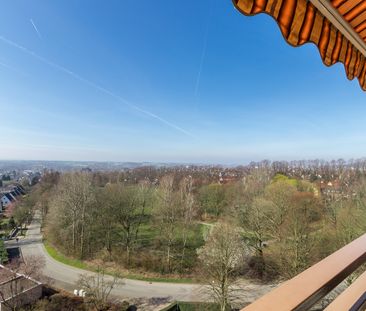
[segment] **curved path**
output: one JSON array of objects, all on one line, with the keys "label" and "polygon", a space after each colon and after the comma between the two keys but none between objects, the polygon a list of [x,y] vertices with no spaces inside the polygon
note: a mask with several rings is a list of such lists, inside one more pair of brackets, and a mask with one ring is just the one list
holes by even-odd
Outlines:
[{"label": "curved path", "polygon": [[[44,257],[45,265],[42,272],[44,276],[48,277],[54,281],[55,286],[72,292],[76,287],[75,285],[78,279],[80,274],[95,274],[91,272],[66,265],[53,259],[47,252],[42,242],[41,225],[40,216],[37,212],[32,222],[29,226],[25,238],[19,240],[19,242],[11,241],[6,244],[20,246],[25,261],[30,256],[40,256]],[[204,299],[204,295],[201,290],[203,286],[195,284],[184,284],[170,283],[152,282],[123,279],[123,285],[112,290],[112,295],[119,298],[168,298],[169,300],[192,301],[200,301]]]}]

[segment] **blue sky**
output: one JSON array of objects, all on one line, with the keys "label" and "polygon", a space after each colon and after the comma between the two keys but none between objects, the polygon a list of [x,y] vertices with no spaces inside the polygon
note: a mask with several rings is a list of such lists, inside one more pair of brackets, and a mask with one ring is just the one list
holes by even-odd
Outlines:
[{"label": "blue sky", "polygon": [[295,49],[285,43],[275,22],[268,16],[245,17],[235,10],[230,0],[187,0],[183,1],[151,0],[71,0],[67,1],[15,0],[3,2],[0,14],[0,159],[92,160],[103,161],[153,161],[219,163],[245,163],[252,160],[270,159],[357,158],[366,156],[366,93],[361,90],[356,80],[351,82],[346,79],[343,66],[338,64],[330,68],[324,66],[315,47],[311,44]]}]

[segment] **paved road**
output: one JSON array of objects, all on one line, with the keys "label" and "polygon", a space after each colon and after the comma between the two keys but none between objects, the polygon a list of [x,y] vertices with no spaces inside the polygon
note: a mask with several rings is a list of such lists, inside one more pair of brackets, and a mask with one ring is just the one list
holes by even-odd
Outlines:
[{"label": "paved road", "polygon": [[[20,239],[18,243],[12,241],[7,244],[18,244],[26,261],[28,256],[42,256],[45,261],[45,265],[43,269],[43,274],[53,280],[56,286],[72,292],[77,287],[75,286],[80,274],[92,274],[94,273],[66,265],[57,261],[50,257],[44,247],[42,240],[40,220],[40,216],[36,213],[34,219],[28,228],[27,233],[24,239]],[[169,298],[174,300],[187,301],[198,301],[203,300],[204,295],[202,286],[194,284],[180,284],[153,282],[153,283],[143,281],[124,279],[124,284],[113,290],[112,295],[119,298]]]},{"label": "paved road", "polygon": [[[207,289],[200,285],[194,284],[180,284],[156,282],[148,282],[135,280],[123,279],[123,285],[113,289],[112,294],[115,298],[132,300],[141,298],[145,301],[148,300],[148,303],[154,305],[160,301],[169,301],[173,300],[188,301],[200,301],[207,300]],[[71,292],[77,287],[75,286],[80,274],[88,274],[92,275],[95,273],[72,267],[59,262],[50,257],[44,247],[42,241],[40,216],[37,212],[31,224],[28,228],[25,238],[21,238],[18,243],[14,240],[6,242],[9,246],[14,245],[20,246],[23,256],[26,260],[31,256],[40,256],[44,258],[45,265],[43,269],[43,274],[54,282],[54,285]],[[239,286],[240,292],[240,300],[242,304],[251,302],[277,286],[277,284],[256,284],[243,279]],[[108,278],[112,279],[109,275]]]}]

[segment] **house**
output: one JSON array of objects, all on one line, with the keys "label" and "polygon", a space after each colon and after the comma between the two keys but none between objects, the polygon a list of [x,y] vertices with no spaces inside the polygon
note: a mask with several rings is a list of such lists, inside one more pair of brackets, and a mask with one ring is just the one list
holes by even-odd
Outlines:
[{"label": "house", "polygon": [[26,194],[26,193],[23,187],[20,185],[14,184],[16,185],[9,186],[5,189],[7,190],[2,192],[4,193],[8,193],[9,194],[16,200],[16,197],[21,196]]},{"label": "house", "polygon": [[19,308],[25,305],[30,304],[41,298],[42,294],[42,284],[39,282],[27,276],[13,271],[1,265],[0,266],[0,290],[2,294],[0,298],[0,311],[8,311]]},{"label": "house", "polygon": [[17,201],[15,197],[9,192],[4,192],[6,193],[2,193],[12,202],[13,202]]},{"label": "house", "polygon": [[11,202],[9,198],[4,194],[0,194],[0,200],[2,207],[7,207],[10,203],[11,205]]},{"label": "house", "polygon": [[330,196],[337,196],[341,195],[342,191],[341,184],[339,180],[337,179],[330,181],[327,182],[322,180],[319,185],[320,190],[323,195]]},{"label": "house", "polygon": [[17,191],[12,190],[11,192],[10,190],[10,194],[16,199],[14,200],[18,200],[15,198],[19,195],[15,192]]},{"label": "house", "polygon": [[18,185],[16,186],[17,192],[18,190],[21,195],[25,195],[26,194],[25,189],[20,185]]},{"label": "house", "polygon": [[21,194],[17,187],[14,187],[13,190],[17,196],[21,195]]}]

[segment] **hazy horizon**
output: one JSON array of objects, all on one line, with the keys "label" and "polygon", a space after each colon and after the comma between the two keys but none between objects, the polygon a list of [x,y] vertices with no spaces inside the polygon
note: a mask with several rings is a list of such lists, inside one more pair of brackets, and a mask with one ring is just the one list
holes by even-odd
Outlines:
[{"label": "hazy horizon", "polygon": [[324,159],[320,158],[308,159],[293,159],[289,160],[279,159],[267,159],[253,160],[238,162],[200,162],[168,161],[135,161],[131,160],[121,161],[110,161],[78,160],[53,160],[35,159],[31,160],[23,159],[0,159],[0,164],[3,162],[24,162],[47,163],[82,163],[111,164],[140,164],[163,165],[169,165],[173,166],[178,165],[193,165],[202,166],[219,165],[231,167],[238,166],[245,166],[251,163],[259,163],[263,161],[269,161],[272,163],[277,161],[280,162],[285,161],[289,162],[304,161],[316,161],[314,160],[329,162],[333,161],[344,160],[347,164],[351,161],[361,161],[366,159],[366,158],[338,158]]}]

